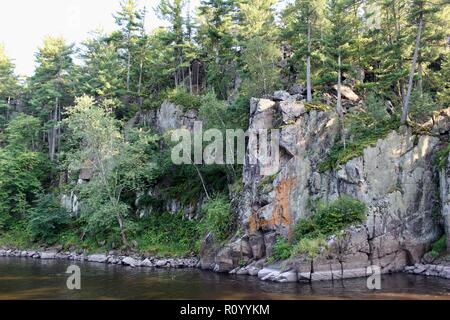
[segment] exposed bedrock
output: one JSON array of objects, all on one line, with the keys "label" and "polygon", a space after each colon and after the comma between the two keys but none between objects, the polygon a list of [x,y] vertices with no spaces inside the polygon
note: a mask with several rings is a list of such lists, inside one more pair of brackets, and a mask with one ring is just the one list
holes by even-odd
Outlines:
[{"label": "exposed bedrock", "polygon": [[324,172],[319,171],[319,165],[335,142],[338,134],[338,118],[334,110],[325,111],[321,108],[306,107],[300,100],[282,98],[285,100],[251,99],[250,130],[280,129],[280,164],[278,172],[272,176],[260,175],[265,170],[261,164],[245,164],[243,170],[244,188],[239,199],[238,214],[241,227],[240,236],[236,236],[225,246],[215,247],[211,238],[204,243],[203,268],[224,272],[231,271],[245,273],[245,268],[256,267],[260,271],[264,266],[263,259],[271,254],[273,244],[277,236],[292,237],[295,224],[300,218],[309,216],[311,202],[317,199],[327,202],[346,194],[367,204],[367,219],[365,223],[345,229],[342,237],[328,237],[328,249],[312,261],[301,257],[287,261],[277,271],[293,271],[301,278],[320,280],[364,276],[367,265],[378,265],[384,273],[403,270],[405,266],[417,264],[430,247],[442,234],[443,220],[446,232],[450,232],[450,168],[438,169],[435,159],[449,130],[449,110],[442,110],[428,125],[428,134],[416,134],[410,127],[403,127],[365,149],[362,156],[354,158],[335,169]]}]

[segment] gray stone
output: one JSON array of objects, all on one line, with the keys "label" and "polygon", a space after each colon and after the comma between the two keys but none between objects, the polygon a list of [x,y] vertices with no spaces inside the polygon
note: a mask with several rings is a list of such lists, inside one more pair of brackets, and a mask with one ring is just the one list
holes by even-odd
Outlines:
[{"label": "gray stone", "polygon": [[241,268],[236,271],[236,274],[239,275],[248,275],[249,273],[249,272],[248,268],[244,267],[245,268]]},{"label": "gray stone", "polygon": [[137,260],[131,257],[126,257],[122,260],[122,264],[132,267],[135,267],[140,266],[140,262]]},{"label": "gray stone", "polygon": [[249,267],[248,270],[248,274],[251,276],[257,276],[260,270],[259,268],[255,267]]},{"label": "gray stone", "polygon": [[56,252],[43,252],[40,254],[40,258],[43,259],[55,259],[56,257]]},{"label": "gray stone", "polygon": [[104,254],[93,254],[88,256],[87,259],[89,262],[104,263],[107,261],[108,257]]},{"label": "gray stone", "polygon": [[274,272],[277,272],[277,270],[268,268],[264,268],[260,270],[257,275],[259,279],[262,279],[271,274]]},{"label": "gray stone", "polygon": [[162,260],[160,260],[156,261],[156,266],[160,268],[164,267],[169,264],[168,260],[164,259]]},{"label": "gray stone", "polygon": [[146,267],[152,267],[155,265],[147,258],[143,260],[141,266]]},{"label": "gray stone", "polygon": [[284,101],[292,99],[290,94],[288,92],[281,90],[279,91],[274,92],[273,97],[274,100],[279,101]]},{"label": "gray stone", "polygon": [[262,258],[265,254],[265,248],[264,239],[263,235],[259,234],[254,234],[249,237],[249,243],[252,250],[253,258],[258,259]]},{"label": "gray stone", "polygon": [[278,282],[282,283],[297,282],[298,280],[297,272],[293,271],[289,271],[281,273],[276,277],[275,281]]},{"label": "gray stone", "polygon": [[283,121],[286,125],[287,124],[291,122],[294,121],[301,116],[306,113],[306,110],[305,106],[303,102],[295,101],[283,101],[281,102],[280,103],[280,108],[282,112]]}]

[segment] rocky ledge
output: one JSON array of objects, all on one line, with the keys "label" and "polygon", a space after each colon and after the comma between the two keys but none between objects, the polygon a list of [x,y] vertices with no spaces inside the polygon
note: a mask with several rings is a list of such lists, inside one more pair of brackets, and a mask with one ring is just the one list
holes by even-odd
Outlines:
[{"label": "rocky ledge", "polygon": [[426,264],[416,264],[413,266],[409,266],[405,267],[405,272],[417,275],[432,276],[450,279],[450,265],[446,265]]},{"label": "rocky ledge", "polygon": [[188,258],[164,258],[140,256],[133,256],[117,255],[112,252],[105,254],[93,254],[89,255],[75,252],[47,251],[29,251],[13,249],[0,249],[0,257],[20,257],[38,259],[55,259],[75,261],[83,261],[118,265],[122,265],[130,267],[143,267],[166,268],[195,268],[198,263],[199,259],[194,257]]},{"label": "rocky ledge", "polygon": [[[265,266],[264,268],[260,262],[260,265],[255,264],[234,269],[229,274],[256,276],[262,281],[266,281],[282,283],[320,281],[329,281],[365,277],[369,276],[365,268],[360,268],[329,271],[321,271],[312,273],[308,272],[298,272],[292,269],[285,269],[272,266]],[[412,266],[406,266],[402,272],[418,275],[439,277],[441,278],[450,279],[450,265],[432,264],[424,264],[418,263]]]}]

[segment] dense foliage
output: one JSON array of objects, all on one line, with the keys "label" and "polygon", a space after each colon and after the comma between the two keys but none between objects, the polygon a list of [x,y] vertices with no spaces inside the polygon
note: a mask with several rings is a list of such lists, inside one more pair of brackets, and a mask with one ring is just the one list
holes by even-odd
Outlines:
[{"label": "dense foliage", "polygon": [[[155,10],[166,25],[149,32],[145,30],[146,9],[140,8],[134,0],[122,0],[120,10],[114,14],[117,27],[112,33],[95,32],[81,44],[70,44],[57,37],[47,37],[36,51],[36,68],[33,75],[21,81],[14,71],[14,65],[0,45],[0,243],[31,247],[43,243],[95,249],[130,248],[164,254],[186,254],[197,251],[199,240],[211,231],[220,242],[228,239],[235,230],[235,218],[228,194],[241,184],[241,165],[197,165],[175,166],[170,159],[168,139],[145,122],[137,125],[135,120],[158,109],[163,101],[168,100],[187,110],[196,110],[206,129],[246,129],[248,125],[250,98],[270,95],[275,90],[299,87],[305,97],[307,110],[337,110],[340,122],[340,137],[320,164],[318,170],[330,170],[361,154],[364,149],[403,124],[412,125],[426,121],[435,110],[450,107],[450,70],[449,37],[450,7],[445,0],[295,0],[289,1],[263,0],[201,0],[195,14],[184,0],[161,0]],[[280,238],[274,246],[274,257],[279,260],[301,252],[313,257],[323,245],[323,238],[363,219],[365,207],[354,199],[342,198],[330,204],[318,206],[310,219],[300,221],[296,230],[294,244]],[[349,111],[342,98],[342,86],[348,86],[358,94],[360,102]],[[77,195],[78,212],[71,212],[61,207],[63,195]],[[182,206],[176,215],[167,214],[169,200],[177,200]],[[450,146],[440,153],[438,160],[440,167],[447,163]],[[195,215],[185,215],[185,209],[200,203],[204,205]]]},{"label": "dense foliage", "polygon": [[335,235],[339,236],[340,232],[353,225],[361,225],[366,219],[366,205],[361,201],[346,196],[342,196],[337,199],[329,203],[324,203],[320,202],[315,204],[310,217],[300,219],[295,226],[293,236],[290,242],[280,236],[273,247],[271,261],[288,259],[293,256],[301,255],[305,255],[311,259],[317,256],[327,245],[326,239],[328,236]]}]

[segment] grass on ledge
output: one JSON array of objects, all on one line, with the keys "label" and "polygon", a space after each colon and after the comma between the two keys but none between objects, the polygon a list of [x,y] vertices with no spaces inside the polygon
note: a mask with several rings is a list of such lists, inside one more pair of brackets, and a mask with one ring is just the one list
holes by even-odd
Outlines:
[{"label": "grass on ledge", "polygon": [[390,132],[399,128],[399,120],[395,117],[389,118],[378,122],[372,121],[370,118],[360,114],[348,114],[346,121],[346,128],[349,128],[348,138],[347,139],[345,149],[342,142],[336,143],[330,150],[326,158],[318,164],[318,168],[319,172],[325,172],[329,170],[332,170],[354,158],[362,156],[365,148],[375,145],[379,139],[385,138]]}]

